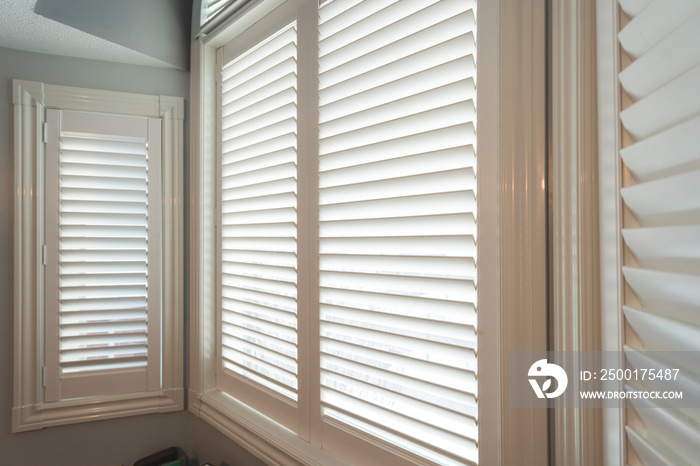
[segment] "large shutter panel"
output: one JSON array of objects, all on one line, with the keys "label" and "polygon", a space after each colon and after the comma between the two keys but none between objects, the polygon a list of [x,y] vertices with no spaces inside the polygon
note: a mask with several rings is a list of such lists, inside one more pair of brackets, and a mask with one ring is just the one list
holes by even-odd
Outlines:
[{"label": "large shutter panel", "polygon": [[[160,122],[142,118],[51,110],[48,119],[53,139],[47,152],[47,185],[55,188],[47,191],[47,242],[49,258],[47,266],[47,359],[56,361],[53,380],[48,392],[61,399],[83,396],[148,390],[149,357],[159,359],[160,269],[160,208],[159,204],[160,152]],[[148,146],[152,137],[158,141]]]},{"label": "large shutter panel", "polygon": [[319,13],[319,132],[321,397],[324,419],[358,429],[441,464],[477,463],[476,316],[475,29],[475,3],[461,0],[385,1],[364,2],[336,0],[322,4]]},{"label": "large shutter panel", "polygon": [[[293,401],[297,401],[297,225],[297,186],[296,29],[293,25],[275,34],[243,54],[224,64],[221,71],[221,185],[220,189],[221,241],[221,361],[226,373],[239,380],[244,380],[256,387]],[[264,412],[269,413],[249,399],[242,398]]]},{"label": "large shutter panel", "polygon": [[[675,352],[663,359],[651,351],[700,351],[700,161],[700,48],[700,1],[621,1],[621,9],[629,20],[618,35],[627,65],[620,73],[620,82],[629,102],[619,116],[628,136],[622,141],[621,158],[630,176],[625,177],[622,193],[626,211],[622,235],[629,253],[625,258],[623,273],[629,290],[625,295],[624,315],[632,333],[627,335],[626,355],[631,367],[681,368],[682,375],[665,389],[684,391],[684,398],[694,398],[700,391],[700,371],[695,360]],[[626,431],[631,450],[628,455],[631,462],[636,458],[644,464],[694,464],[700,454],[700,418],[694,409],[666,409],[661,401],[632,400]],[[628,390],[644,390],[642,385]]]}]

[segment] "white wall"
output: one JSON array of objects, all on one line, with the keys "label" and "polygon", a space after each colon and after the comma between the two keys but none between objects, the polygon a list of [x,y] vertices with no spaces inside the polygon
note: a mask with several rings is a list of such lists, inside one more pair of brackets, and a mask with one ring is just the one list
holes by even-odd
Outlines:
[{"label": "white wall", "polygon": [[19,79],[44,82],[52,84],[130,92],[188,97],[189,76],[187,72],[112,63],[108,62],[40,54],[0,48],[0,190],[0,464],[95,466],[131,465],[137,459],[169,446],[180,446],[193,458],[197,458],[193,465],[209,462],[217,466],[256,465],[262,464],[233,442],[187,412],[151,415],[50,428],[39,431],[11,434],[11,413],[13,394],[13,208],[13,124],[12,79]]}]

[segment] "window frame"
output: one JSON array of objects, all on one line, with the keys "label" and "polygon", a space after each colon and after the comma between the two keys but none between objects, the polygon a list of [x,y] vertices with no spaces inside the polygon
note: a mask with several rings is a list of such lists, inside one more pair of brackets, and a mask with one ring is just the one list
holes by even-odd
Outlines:
[{"label": "window frame", "polygon": [[[484,170],[479,182],[499,187],[481,200],[492,209],[479,209],[493,214],[498,233],[480,242],[479,255],[500,258],[480,269],[481,283],[480,305],[496,310],[479,318],[479,334],[497,335],[480,343],[480,409],[493,415],[480,417],[480,461],[486,464],[541,464],[547,461],[547,410],[508,408],[508,351],[544,351],[546,347],[547,276],[546,271],[546,162],[545,61],[546,1],[522,2],[515,0],[479,1],[477,22],[491,27],[480,27],[478,49],[480,68],[493,79],[480,79],[481,100],[495,104],[479,106],[480,153],[492,153],[491,170]],[[194,42],[191,55],[191,111],[189,252],[190,268],[189,293],[190,319],[189,410],[215,427],[269,464],[346,464],[342,460],[311,444],[228,395],[216,389],[216,353],[214,333],[216,320],[214,228],[215,214],[212,205],[216,190],[211,182],[216,172],[216,50],[280,4],[283,0],[259,0],[250,2],[215,29]],[[303,1],[299,8],[317,7],[312,1]]]},{"label": "window frame", "polygon": [[[183,143],[184,99],[178,97],[145,95],[62,86],[19,80],[13,80],[14,121],[14,168],[15,190],[14,229],[14,267],[15,281],[14,304],[14,390],[12,432],[21,432],[53,426],[143,414],[184,410],[183,367],[183,308],[184,238],[182,205],[183,185],[182,165]],[[46,112],[48,108],[159,118],[162,122],[162,237],[160,245],[162,253],[161,310],[161,329],[160,390],[118,395],[96,396],[49,402],[44,402],[44,274],[42,252],[44,242],[45,134]]]}]

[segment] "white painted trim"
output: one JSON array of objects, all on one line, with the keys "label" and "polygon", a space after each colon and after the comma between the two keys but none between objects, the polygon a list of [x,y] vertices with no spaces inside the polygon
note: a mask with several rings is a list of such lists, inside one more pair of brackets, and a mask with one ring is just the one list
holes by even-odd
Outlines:
[{"label": "white painted trim", "polygon": [[[51,426],[156,412],[184,410],[183,367],[183,244],[182,183],[184,100],[178,97],[156,96],[58,86],[28,81],[13,80],[15,143],[15,253],[14,260],[15,282],[14,305],[15,311],[13,433]],[[163,258],[163,292],[161,385],[157,391],[131,394],[119,397],[92,397],[76,400],[45,403],[42,382],[44,317],[43,312],[43,276],[40,253],[43,243],[44,144],[42,134],[46,108],[113,113],[162,119],[163,169],[162,173],[164,226],[163,231]]]},{"label": "white painted trim", "polygon": [[[595,4],[591,2],[571,2],[564,0],[554,0],[552,4],[551,71],[552,192],[551,325],[552,337],[550,351],[600,351],[600,320],[598,198],[598,182],[596,80],[595,20]],[[553,453],[552,464],[561,465],[600,464],[602,459],[602,410],[565,409],[578,401],[565,399],[578,395],[578,379],[572,379],[569,386],[574,388],[555,401],[552,431]],[[583,353],[575,360],[581,363]]]},{"label": "white painted trim", "polygon": [[[601,311],[601,341],[602,351],[620,351],[620,367],[624,367],[622,348],[624,343],[624,316],[621,310],[623,301],[623,281],[621,269],[623,250],[621,234],[622,225],[621,182],[621,164],[618,153],[621,138],[619,116],[621,100],[618,82],[619,59],[619,47],[617,37],[619,18],[619,9],[617,0],[597,0],[596,6],[597,10],[596,26],[597,38],[598,118],[599,184]],[[605,465],[627,464],[625,437],[626,414],[623,403],[619,409],[603,409],[603,460]],[[604,390],[622,390],[621,382],[609,381]]]},{"label": "white painted trim", "polygon": [[[497,267],[489,269],[487,282],[496,280],[495,293],[487,293],[489,286],[484,284],[480,300],[491,298],[497,312],[480,317],[479,333],[500,333],[499,339],[485,339],[481,355],[479,401],[492,415],[480,417],[480,448],[483,453],[482,464],[514,464],[537,465],[547,463],[547,410],[507,408],[508,351],[546,350],[546,130],[545,1],[494,0],[479,2],[479,21],[495,21],[499,28],[481,28],[480,38],[491,38],[495,43],[479,51],[482,66],[499,79],[480,81],[489,97],[481,99],[479,122],[486,121],[495,125],[479,145],[480,154],[493,155],[491,180],[499,186],[497,198],[486,199],[487,205],[496,205],[494,222],[499,225],[494,242],[484,241],[480,247],[492,248],[499,257]],[[215,388],[214,304],[214,256],[211,248],[214,223],[212,180],[215,169],[215,79],[216,49],[231,40],[233,33],[229,26],[244,14],[246,28],[281,0],[250,3],[210,34],[195,41],[192,50],[191,76],[190,223],[190,351],[189,409],[268,464],[335,464],[333,458],[316,456],[324,452]],[[497,381],[485,385],[484,380]]]}]

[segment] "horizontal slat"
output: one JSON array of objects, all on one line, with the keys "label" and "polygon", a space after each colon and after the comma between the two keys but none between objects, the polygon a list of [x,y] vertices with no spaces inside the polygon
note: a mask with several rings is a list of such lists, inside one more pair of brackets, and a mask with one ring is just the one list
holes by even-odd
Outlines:
[{"label": "horizontal slat", "polygon": [[642,267],[672,272],[700,275],[700,225],[691,225],[689,226],[677,226],[642,228],[633,228],[623,229],[622,233],[626,244]]},{"label": "horizontal slat", "polygon": [[338,272],[322,272],[320,278],[320,286],[324,288],[344,289],[407,296],[421,297],[454,301],[475,302],[476,292],[474,283],[470,280],[459,280],[440,278],[415,277],[391,275]]},{"label": "horizontal slat", "polygon": [[463,326],[448,322],[423,319],[356,309],[335,306],[323,305],[321,313],[321,321],[344,326],[381,332],[386,334],[412,338],[416,340],[416,345],[425,342],[454,346],[456,348],[467,348],[474,349],[476,345],[476,332],[474,327]]},{"label": "horizontal slat", "polygon": [[250,277],[267,279],[277,281],[282,281],[292,283],[296,283],[296,272],[295,268],[263,265],[243,264],[224,262],[222,264],[222,273],[224,276],[233,275],[243,277]]},{"label": "horizontal slat", "polygon": [[264,154],[260,156],[227,164],[222,164],[222,178],[227,178],[231,176],[275,166],[282,165],[291,162],[296,162],[297,158],[296,151],[292,148],[286,148],[274,153]]},{"label": "horizontal slat", "polygon": [[[472,64],[467,64],[464,71],[470,71],[474,69],[475,44],[472,32],[465,35],[437,45],[400,60],[391,62],[386,61],[379,63],[377,68],[370,71],[352,76],[347,76],[343,67],[333,73],[324,73],[319,76],[319,87],[320,109],[331,103],[352,97],[390,83],[399,83],[402,79],[417,75],[423,72],[427,72],[443,65],[462,59],[471,60]],[[411,78],[408,82],[415,83]]]},{"label": "horizontal slat", "polygon": [[[295,180],[296,176],[296,166],[295,161],[289,161],[278,165],[273,165],[233,175],[222,177],[226,190],[229,186],[236,188],[278,180]],[[289,189],[293,192],[296,189]]]},{"label": "horizontal slat", "polygon": [[400,237],[334,238],[325,238],[320,247],[320,254],[346,254],[348,250],[360,255],[402,255],[448,257],[474,257],[476,253],[476,245],[473,237],[467,236],[438,236],[432,237],[402,236]]},{"label": "horizontal slat", "polygon": [[66,136],[65,130],[60,137],[60,150],[75,151],[98,152],[108,155],[116,153],[118,154],[147,155],[147,146],[145,138],[134,138],[132,141],[127,138],[110,139],[105,135],[92,135],[82,138]]},{"label": "horizontal slat", "polygon": [[372,385],[379,386],[423,402],[472,417],[476,417],[477,410],[476,401],[473,394],[461,392],[454,389],[438,385],[429,380],[412,378],[399,373],[395,373],[378,368],[368,364],[364,364],[325,354],[321,359],[321,370],[340,374]]},{"label": "horizontal slat", "polygon": [[285,120],[291,118],[296,118],[297,112],[296,102],[288,102],[280,106],[258,116],[228,127],[223,126],[223,140],[227,140],[238,135],[246,134]]},{"label": "horizontal slat", "polygon": [[[355,148],[362,147],[439,129],[461,124],[468,124],[475,121],[475,111],[473,102],[466,101],[400,118],[394,120],[325,138],[319,140],[319,150],[322,155],[335,152],[345,151]],[[464,134],[460,145],[469,144],[468,134]]]},{"label": "horizontal slat", "polygon": [[266,224],[248,225],[223,226],[222,230],[222,238],[233,238],[242,237],[246,238],[254,236],[261,238],[296,238],[296,224],[289,222],[285,223]]},{"label": "horizontal slat", "polygon": [[94,299],[121,298],[129,297],[134,298],[147,296],[147,289],[145,285],[119,285],[119,284],[107,286],[89,286],[71,287],[60,283],[59,300]]},{"label": "horizontal slat", "polygon": [[633,58],[637,58],[650,49],[683,23],[700,8],[700,2],[693,0],[679,2],[675,0],[654,0],[629,22],[619,34],[619,41],[624,50]]},{"label": "horizontal slat", "polygon": [[146,286],[147,282],[147,274],[144,266],[143,272],[119,273],[89,274],[85,273],[75,274],[60,274],[61,280],[61,288],[91,286],[100,285],[104,286],[113,285],[141,285]]},{"label": "horizontal slat", "polygon": [[636,412],[651,432],[663,442],[664,453],[670,456],[677,455],[688,464],[692,464],[700,455],[700,432],[697,426],[692,425],[654,403],[653,401],[641,398],[634,398],[630,401]]},{"label": "horizontal slat", "polygon": [[271,238],[249,237],[238,237],[228,238],[224,237],[222,240],[222,247],[224,250],[247,251],[265,251],[291,253],[296,253],[296,240],[292,237]]},{"label": "horizontal slat", "polygon": [[138,372],[147,372],[147,360],[142,357],[129,358],[124,358],[112,359],[105,362],[104,360],[88,361],[83,361],[75,363],[67,363],[62,366],[62,376],[80,376],[84,374],[88,371],[107,371],[105,370],[115,371],[119,370],[131,373]]},{"label": "horizontal slat", "polygon": [[272,266],[295,268],[297,264],[297,259],[295,254],[291,252],[279,252],[243,250],[234,250],[222,248],[222,260],[229,263],[246,264],[256,264]]},{"label": "horizontal slat", "polygon": [[[247,355],[226,347],[222,347],[222,356],[226,362],[230,364],[254,373],[259,376],[258,383],[262,382],[260,379],[266,380],[265,385],[274,390],[280,392],[279,387],[296,392],[297,386],[297,381],[295,376],[291,373],[260,359]],[[226,369],[232,367],[225,364]]]},{"label": "horizontal slat", "polygon": [[296,300],[294,297],[265,292],[260,290],[241,288],[237,288],[229,286],[222,286],[222,293],[223,301],[240,301],[287,312],[292,314],[296,314]]},{"label": "horizontal slat", "polygon": [[142,248],[129,249],[123,248],[121,249],[105,249],[99,250],[95,249],[89,250],[61,250],[59,257],[61,265],[65,263],[70,264],[84,263],[93,264],[98,262],[107,263],[114,263],[118,264],[123,262],[134,263],[138,262],[146,266],[147,258],[146,250]]},{"label": "horizontal slat", "polygon": [[280,194],[265,195],[254,197],[239,199],[228,200],[223,202],[222,210],[229,212],[245,212],[263,209],[285,208],[290,207],[295,208],[297,200],[294,192],[284,192]]},{"label": "horizontal slat", "polygon": [[[279,329],[278,333],[279,337],[295,343],[296,336],[295,329],[296,329],[295,306],[290,309],[283,306],[276,307],[264,304],[260,302],[266,295],[260,296],[251,292],[241,293],[234,298],[226,296],[222,297],[222,320],[226,322],[234,323],[238,320],[247,316],[260,321],[264,321],[266,325],[275,326],[285,326],[288,330]],[[282,303],[285,298],[279,297]]]},{"label": "horizontal slat", "polygon": [[322,322],[321,327],[321,338],[335,340],[367,348],[376,351],[388,353],[406,358],[403,365],[411,365],[413,360],[436,363],[461,370],[470,370],[476,355],[472,349],[421,340],[390,334],[383,332],[327,322]]},{"label": "horizontal slat", "polygon": [[[424,423],[412,420],[405,417],[380,408],[373,404],[365,403],[334,390],[322,390],[322,404],[326,407],[332,407],[340,410],[346,414],[351,414],[353,418],[370,423],[375,426],[381,426],[380,430],[387,429],[394,434],[426,446],[440,450],[445,453],[469,458],[475,462],[477,449],[475,440],[467,440],[463,437],[450,434],[442,430],[428,428]],[[326,415],[333,413],[324,409]],[[474,426],[472,433],[476,430]]]},{"label": "horizontal slat", "polygon": [[256,117],[291,102],[296,102],[296,75],[293,73],[289,73],[261,87],[254,92],[236,99],[232,96],[222,96],[222,111],[223,123],[227,126],[232,126]]},{"label": "horizontal slat", "polygon": [[65,301],[61,303],[61,316],[65,316],[68,313],[90,311],[115,311],[121,309],[145,309],[147,305],[147,301],[145,297],[118,297],[120,298],[100,299],[79,299],[71,301]]},{"label": "horizontal slat", "polygon": [[222,179],[222,190],[221,194],[223,202],[241,199],[260,198],[266,196],[286,194],[295,194],[297,190],[296,179],[296,172],[292,177],[288,178],[274,180],[263,182],[257,184],[244,186],[238,186],[233,183],[230,178]]},{"label": "horizontal slat", "polygon": [[683,225],[700,224],[700,196],[698,196],[698,186],[700,186],[700,169],[677,175],[671,177],[622,188],[621,193],[625,202],[642,226]]},{"label": "horizontal slat", "polygon": [[372,293],[364,291],[357,291],[342,289],[321,289],[320,296],[321,303],[350,308],[373,311],[430,320],[443,321],[475,327],[476,323],[476,312],[473,304],[454,301],[448,301],[423,297],[389,295],[381,293]]},{"label": "horizontal slat", "polygon": [[343,115],[355,113],[371,108],[424,92],[430,89],[448,85],[463,80],[469,79],[475,75],[474,60],[470,55],[450,61],[446,63],[441,63],[432,68],[426,69],[415,73],[354,94],[338,99],[333,88],[328,89],[319,93],[323,103],[319,109],[319,123],[323,125],[328,121],[333,120]]},{"label": "horizontal slat", "polygon": [[145,306],[143,307],[138,307],[114,309],[107,310],[74,312],[63,313],[60,317],[60,325],[67,327],[73,325],[111,323],[123,322],[126,323],[133,323],[140,322],[144,324],[147,320],[147,310]]},{"label": "horizontal slat", "polygon": [[[680,392],[684,393],[682,394],[683,406],[700,406],[700,380],[688,370],[681,368],[675,377],[669,380],[663,378],[654,380],[653,385],[653,390]],[[626,358],[633,369],[647,369],[656,371],[675,368],[679,368],[679,364],[680,360],[673,360],[672,357],[677,353],[663,354],[669,360],[664,360],[658,359],[659,353],[649,353],[635,349],[629,346],[625,346],[624,349]],[[696,421],[700,421],[700,414],[697,409],[690,409],[685,411],[687,415],[696,418]],[[694,364],[688,368],[696,373],[699,365],[696,357],[692,361]]]},{"label": "horizontal slat", "polygon": [[327,371],[321,371],[321,390],[323,394],[329,389],[340,392],[357,400],[377,406],[404,418],[433,428],[438,431],[443,431],[456,437],[462,437],[466,440],[477,434],[473,419],[467,417],[439,407],[427,405],[422,402],[361,381],[355,378],[350,378],[343,375]]},{"label": "horizontal slat", "polygon": [[264,42],[258,46],[253,48],[244,54],[223,66],[222,75],[225,80],[233,77],[238,74],[242,70],[255,66],[258,62],[292,43],[296,43],[296,27],[290,27],[269,40]]},{"label": "horizontal slat", "polygon": [[412,236],[467,235],[474,235],[476,231],[475,219],[472,215],[457,214],[439,215],[416,217],[384,219],[337,221],[321,222],[320,233],[321,237],[393,237],[408,234]]},{"label": "horizontal slat", "polygon": [[695,46],[700,40],[700,11],[696,13],[672,31],[650,50],[636,60],[620,73],[619,77],[621,85],[634,100],[639,100],[700,63],[700,48]]},{"label": "horizontal slat", "polygon": [[639,14],[652,0],[619,0],[619,4],[622,9],[628,16],[633,17]]},{"label": "horizontal slat", "polygon": [[289,357],[277,351],[268,349],[249,340],[243,340],[235,336],[223,332],[222,339],[222,344],[224,349],[229,349],[235,352],[240,353],[264,362],[286,372],[291,376],[295,376],[297,369],[296,361],[293,357]]},{"label": "horizontal slat", "polygon": [[[472,193],[476,188],[476,178],[473,168],[447,170],[443,172],[433,172],[411,175],[403,177],[395,173],[385,175],[388,179],[382,180],[362,181],[358,182],[352,179],[338,180],[347,184],[337,186],[320,188],[320,203],[323,207],[333,204],[377,200],[389,200],[399,198],[403,198],[413,202],[420,203],[419,199],[438,196],[457,196],[459,192]],[[436,213],[450,209],[437,206],[432,210]],[[468,211],[469,200],[465,200],[464,209],[455,209],[459,211]],[[365,177],[369,178],[373,176],[368,173]],[[462,204],[461,200],[456,202]]]},{"label": "horizontal slat", "polygon": [[335,4],[331,6],[324,5],[319,11],[319,34],[320,42],[327,42],[331,36],[367,18],[377,14],[393,4],[396,3],[395,0],[376,0],[372,2],[353,1],[351,2],[328,2],[328,5]]},{"label": "horizontal slat", "polygon": [[[323,139],[333,136],[385,123],[397,119],[449,106],[459,102],[472,101],[475,97],[475,88],[472,79],[464,81],[460,81],[414,94],[385,104],[377,105],[361,111],[348,111],[331,120],[326,120],[321,124],[319,137]],[[324,114],[322,108],[320,114]]]},{"label": "horizontal slat", "polygon": [[61,251],[78,250],[103,250],[107,249],[118,250],[122,249],[133,250],[147,250],[147,237],[146,239],[147,230],[143,228],[143,237],[137,237],[116,236],[112,237],[93,237],[89,236],[81,237],[62,237],[59,243]]},{"label": "horizontal slat", "polygon": [[[365,74],[381,71],[390,75],[385,79],[392,80],[415,73],[458,58],[474,54],[475,45],[473,32],[463,32],[458,35],[447,29],[443,31],[439,25],[419,32],[403,40],[397,41],[341,64],[332,61],[341,50],[319,59],[319,89],[323,89]],[[426,63],[417,63],[427,55],[434,55],[433,59],[428,59]],[[449,21],[456,26],[462,22],[456,18]],[[387,66],[395,62],[405,62],[393,67]],[[383,84],[382,80],[376,80],[375,85]],[[471,17],[473,22],[473,16],[467,14],[467,18]],[[360,86],[357,90],[361,90],[364,86]]]},{"label": "horizontal slat", "polygon": [[99,189],[107,189],[127,192],[137,190],[146,192],[146,180],[143,178],[125,178],[102,176],[84,176],[76,175],[74,176],[65,174],[61,176],[61,189],[68,188]]},{"label": "horizontal slat", "polygon": [[631,426],[627,425],[625,428],[629,441],[635,452],[642,462],[644,464],[650,465],[673,466],[673,463],[656,450],[650,443]]},{"label": "horizontal slat", "polygon": [[341,64],[353,61],[379,49],[388,57],[392,57],[397,47],[389,45],[400,43],[405,46],[412,46],[414,36],[429,36],[428,46],[444,41],[459,35],[466,30],[473,29],[474,17],[470,9],[474,3],[462,0],[422,1],[424,9],[419,10],[414,2],[396,2],[377,13],[329,35],[328,25],[320,25],[319,30],[319,64],[322,73]]},{"label": "horizontal slat", "polygon": [[419,276],[439,278],[462,279],[472,280],[476,279],[476,265],[473,258],[440,257],[420,256],[391,256],[387,255],[373,256],[354,254],[352,250],[348,250],[346,254],[322,254],[320,258],[320,271],[324,271],[371,273],[396,275],[401,276]]},{"label": "horizontal slat", "polygon": [[243,160],[259,156],[264,154],[276,152],[285,149],[292,148],[296,149],[297,142],[295,133],[291,132],[280,136],[248,146],[235,150],[230,150],[227,146],[228,142],[223,144],[223,151],[222,160],[226,163],[231,163],[239,160]]},{"label": "horizontal slat", "polygon": [[61,338],[81,336],[113,335],[116,334],[145,334],[147,330],[147,324],[146,320],[125,320],[127,321],[116,320],[107,322],[71,323],[65,323],[65,319],[61,319]]},{"label": "horizontal slat", "polygon": [[647,181],[700,169],[700,152],[696,150],[700,145],[700,116],[688,121],[656,135],[627,147],[621,149],[620,154],[626,166],[638,181]]},{"label": "horizontal slat", "polygon": [[58,220],[61,227],[74,225],[97,226],[147,226],[147,218],[145,214],[134,214],[112,213],[108,214],[98,213],[74,212],[63,212]]},{"label": "horizontal slat", "polygon": [[94,213],[115,214],[146,215],[147,211],[147,203],[146,198],[137,202],[111,202],[83,200],[79,201],[73,200],[66,200],[62,199],[60,205],[60,215],[72,213]]},{"label": "horizontal slat", "polygon": [[140,168],[147,168],[147,161],[146,150],[138,154],[121,153],[115,152],[111,153],[107,152],[87,151],[69,150],[62,147],[61,154],[61,163],[71,163],[102,166],[120,166]]},{"label": "horizontal slat", "polygon": [[65,201],[88,201],[111,202],[117,202],[121,201],[130,202],[139,202],[145,199],[148,192],[144,189],[133,190],[129,189],[96,189],[72,187],[66,187],[65,183],[61,191],[61,199]]},{"label": "horizontal slat", "polygon": [[251,211],[227,213],[222,213],[222,224],[227,225],[245,225],[268,224],[276,222],[296,222],[297,216],[295,207],[289,207],[287,208],[265,209],[260,209]]},{"label": "horizontal slat", "polygon": [[[126,178],[127,179],[146,179],[146,167],[133,167],[108,164],[101,165],[63,162],[61,165],[61,177],[79,176],[96,177],[112,179]],[[64,182],[61,186],[65,186]]]},{"label": "horizontal slat", "polygon": [[426,131],[400,138],[331,153],[321,154],[319,165],[322,172],[336,169],[420,154],[428,152],[454,148],[474,144],[476,135],[473,123],[466,124],[437,129],[432,131]]},{"label": "horizontal slat", "polygon": [[645,349],[663,351],[700,351],[700,328],[680,321],[659,316],[638,310],[628,306],[623,306],[624,313],[627,321],[644,344]]},{"label": "horizontal slat", "polygon": [[476,375],[476,358],[471,358],[466,362],[470,369],[466,370],[441,364],[441,361],[425,361],[418,359],[407,358],[388,352],[384,352],[362,345],[353,344],[352,342],[322,338],[321,343],[321,360],[325,362],[326,355],[368,366],[392,374],[396,374],[418,380],[426,380],[431,384],[472,396],[474,403],[477,390]]},{"label": "horizontal slat", "polygon": [[223,79],[222,84],[222,94],[227,96],[227,98],[235,98],[249,94],[252,90],[256,80],[266,72],[279,66],[284,67],[283,63],[289,63],[289,58],[296,58],[296,45],[293,41],[285,44],[267,56],[256,54],[247,55],[251,60],[247,66],[238,66],[235,62],[226,70],[221,75],[225,75],[230,72],[230,77]]},{"label": "horizontal slat", "polygon": [[700,326],[700,305],[697,292],[700,288],[700,276],[670,273],[625,266],[623,272],[627,282],[634,292],[640,299],[645,308],[659,315]]},{"label": "horizontal slat", "polygon": [[87,361],[93,364],[99,361],[103,362],[106,360],[124,358],[145,358],[147,354],[147,349],[146,345],[133,345],[135,346],[90,349],[70,350],[62,349],[59,358],[61,365],[67,365],[72,363],[77,364]]},{"label": "horizontal slat", "polygon": [[251,381],[269,389],[290,399],[296,401],[297,397],[296,389],[289,386],[289,385],[262,375],[255,370],[256,368],[239,365],[224,359],[224,369],[234,376],[242,379],[249,383]]},{"label": "horizontal slat", "polygon": [[61,337],[62,350],[93,349],[132,346],[142,346],[147,344],[147,336],[144,331],[143,333],[130,333],[111,334],[92,336],[71,336],[65,335]]},{"label": "horizontal slat", "polygon": [[697,84],[700,80],[700,64],[689,70],[648,96],[628,107],[619,114],[625,128],[635,140],[645,139],[674,126],[696,117],[700,114],[700,93],[696,92]]},{"label": "horizontal slat", "polygon": [[223,311],[222,324],[222,329],[224,334],[244,340],[249,340],[257,345],[273,350],[292,358],[296,358],[297,353],[296,348],[297,336],[294,328],[274,322],[272,322],[263,315],[261,319],[238,312]]}]

